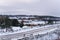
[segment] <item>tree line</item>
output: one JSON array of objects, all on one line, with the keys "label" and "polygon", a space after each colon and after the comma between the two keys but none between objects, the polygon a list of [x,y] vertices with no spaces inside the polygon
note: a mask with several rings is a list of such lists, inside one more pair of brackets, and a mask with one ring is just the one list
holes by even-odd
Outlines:
[{"label": "tree line", "polygon": [[22,28],[24,25],[22,20],[20,24],[17,19],[9,19],[9,17],[7,16],[2,17],[4,16],[0,17],[0,27],[1,29],[5,29],[5,27],[7,32],[8,29],[12,29],[10,30],[13,31],[11,26],[16,26],[17,27],[18,26]]}]

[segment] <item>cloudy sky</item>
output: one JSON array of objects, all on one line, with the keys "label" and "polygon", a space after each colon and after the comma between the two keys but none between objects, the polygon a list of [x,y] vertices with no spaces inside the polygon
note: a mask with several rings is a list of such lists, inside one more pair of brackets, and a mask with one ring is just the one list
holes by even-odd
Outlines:
[{"label": "cloudy sky", "polygon": [[30,15],[49,15],[56,16],[60,16],[60,0],[0,0],[0,14],[4,15],[2,14],[7,15],[5,14],[10,15],[19,15],[17,14],[21,15],[25,15],[23,14]]}]

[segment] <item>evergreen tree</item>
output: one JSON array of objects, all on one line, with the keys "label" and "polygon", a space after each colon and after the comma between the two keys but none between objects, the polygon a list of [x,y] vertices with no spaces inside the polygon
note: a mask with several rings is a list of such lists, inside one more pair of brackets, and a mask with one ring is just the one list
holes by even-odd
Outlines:
[{"label": "evergreen tree", "polygon": [[17,19],[12,19],[12,26],[18,26],[19,23]]},{"label": "evergreen tree", "polygon": [[12,31],[11,25],[11,21],[8,16],[1,16],[0,19],[0,27],[1,29],[5,29],[6,27],[6,31],[9,29],[11,29],[12,32],[13,30]]},{"label": "evergreen tree", "polygon": [[24,21],[22,20],[20,24],[21,29],[24,25]]},{"label": "evergreen tree", "polygon": [[11,21],[7,16],[4,21],[6,30],[7,32],[9,28],[12,32],[13,31],[11,27],[12,23]]}]

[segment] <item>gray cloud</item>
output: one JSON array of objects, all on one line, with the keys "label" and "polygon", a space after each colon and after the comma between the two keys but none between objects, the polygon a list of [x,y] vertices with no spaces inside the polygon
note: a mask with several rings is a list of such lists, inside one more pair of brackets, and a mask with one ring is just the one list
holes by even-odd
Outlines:
[{"label": "gray cloud", "polygon": [[16,0],[4,0],[0,1],[0,3],[3,3],[1,4],[0,5],[0,14],[16,14],[14,15],[19,14],[24,14],[31,15],[29,14],[36,15],[49,15],[60,16],[60,0],[35,0],[31,1],[33,0],[26,1],[28,0],[23,1],[25,0],[22,1]]}]

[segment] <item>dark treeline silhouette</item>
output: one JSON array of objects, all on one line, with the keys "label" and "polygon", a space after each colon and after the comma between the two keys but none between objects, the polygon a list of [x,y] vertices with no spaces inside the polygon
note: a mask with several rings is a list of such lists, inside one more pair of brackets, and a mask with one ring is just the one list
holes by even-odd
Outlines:
[{"label": "dark treeline silhouette", "polygon": [[5,17],[1,16],[0,19],[0,28],[2,29],[6,28],[6,32],[7,31],[10,29],[12,31],[13,31],[12,28],[13,26],[17,26],[15,27],[20,26],[22,29],[23,25],[23,21],[22,20],[20,24],[17,19],[9,19],[9,17],[7,16],[3,16]]},{"label": "dark treeline silhouette", "polygon": [[24,26],[24,21],[22,20],[19,25],[21,28]]},{"label": "dark treeline silhouette", "polygon": [[19,23],[17,19],[11,19],[11,24],[12,22],[11,26],[20,26],[21,28],[25,25],[24,24],[23,20]]},{"label": "dark treeline silhouette", "polygon": [[1,16],[0,19],[1,20],[0,23],[0,28],[2,29],[6,28],[6,30],[7,32],[10,28],[10,31],[13,31],[11,27],[11,20],[7,17],[9,16],[3,16],[5,17]]},{"label": "dark treeline silhouette", "polygon": [[12,26],[18,26],[19,23],[17,19],[11,19],[12,23],[11,27]]}]

